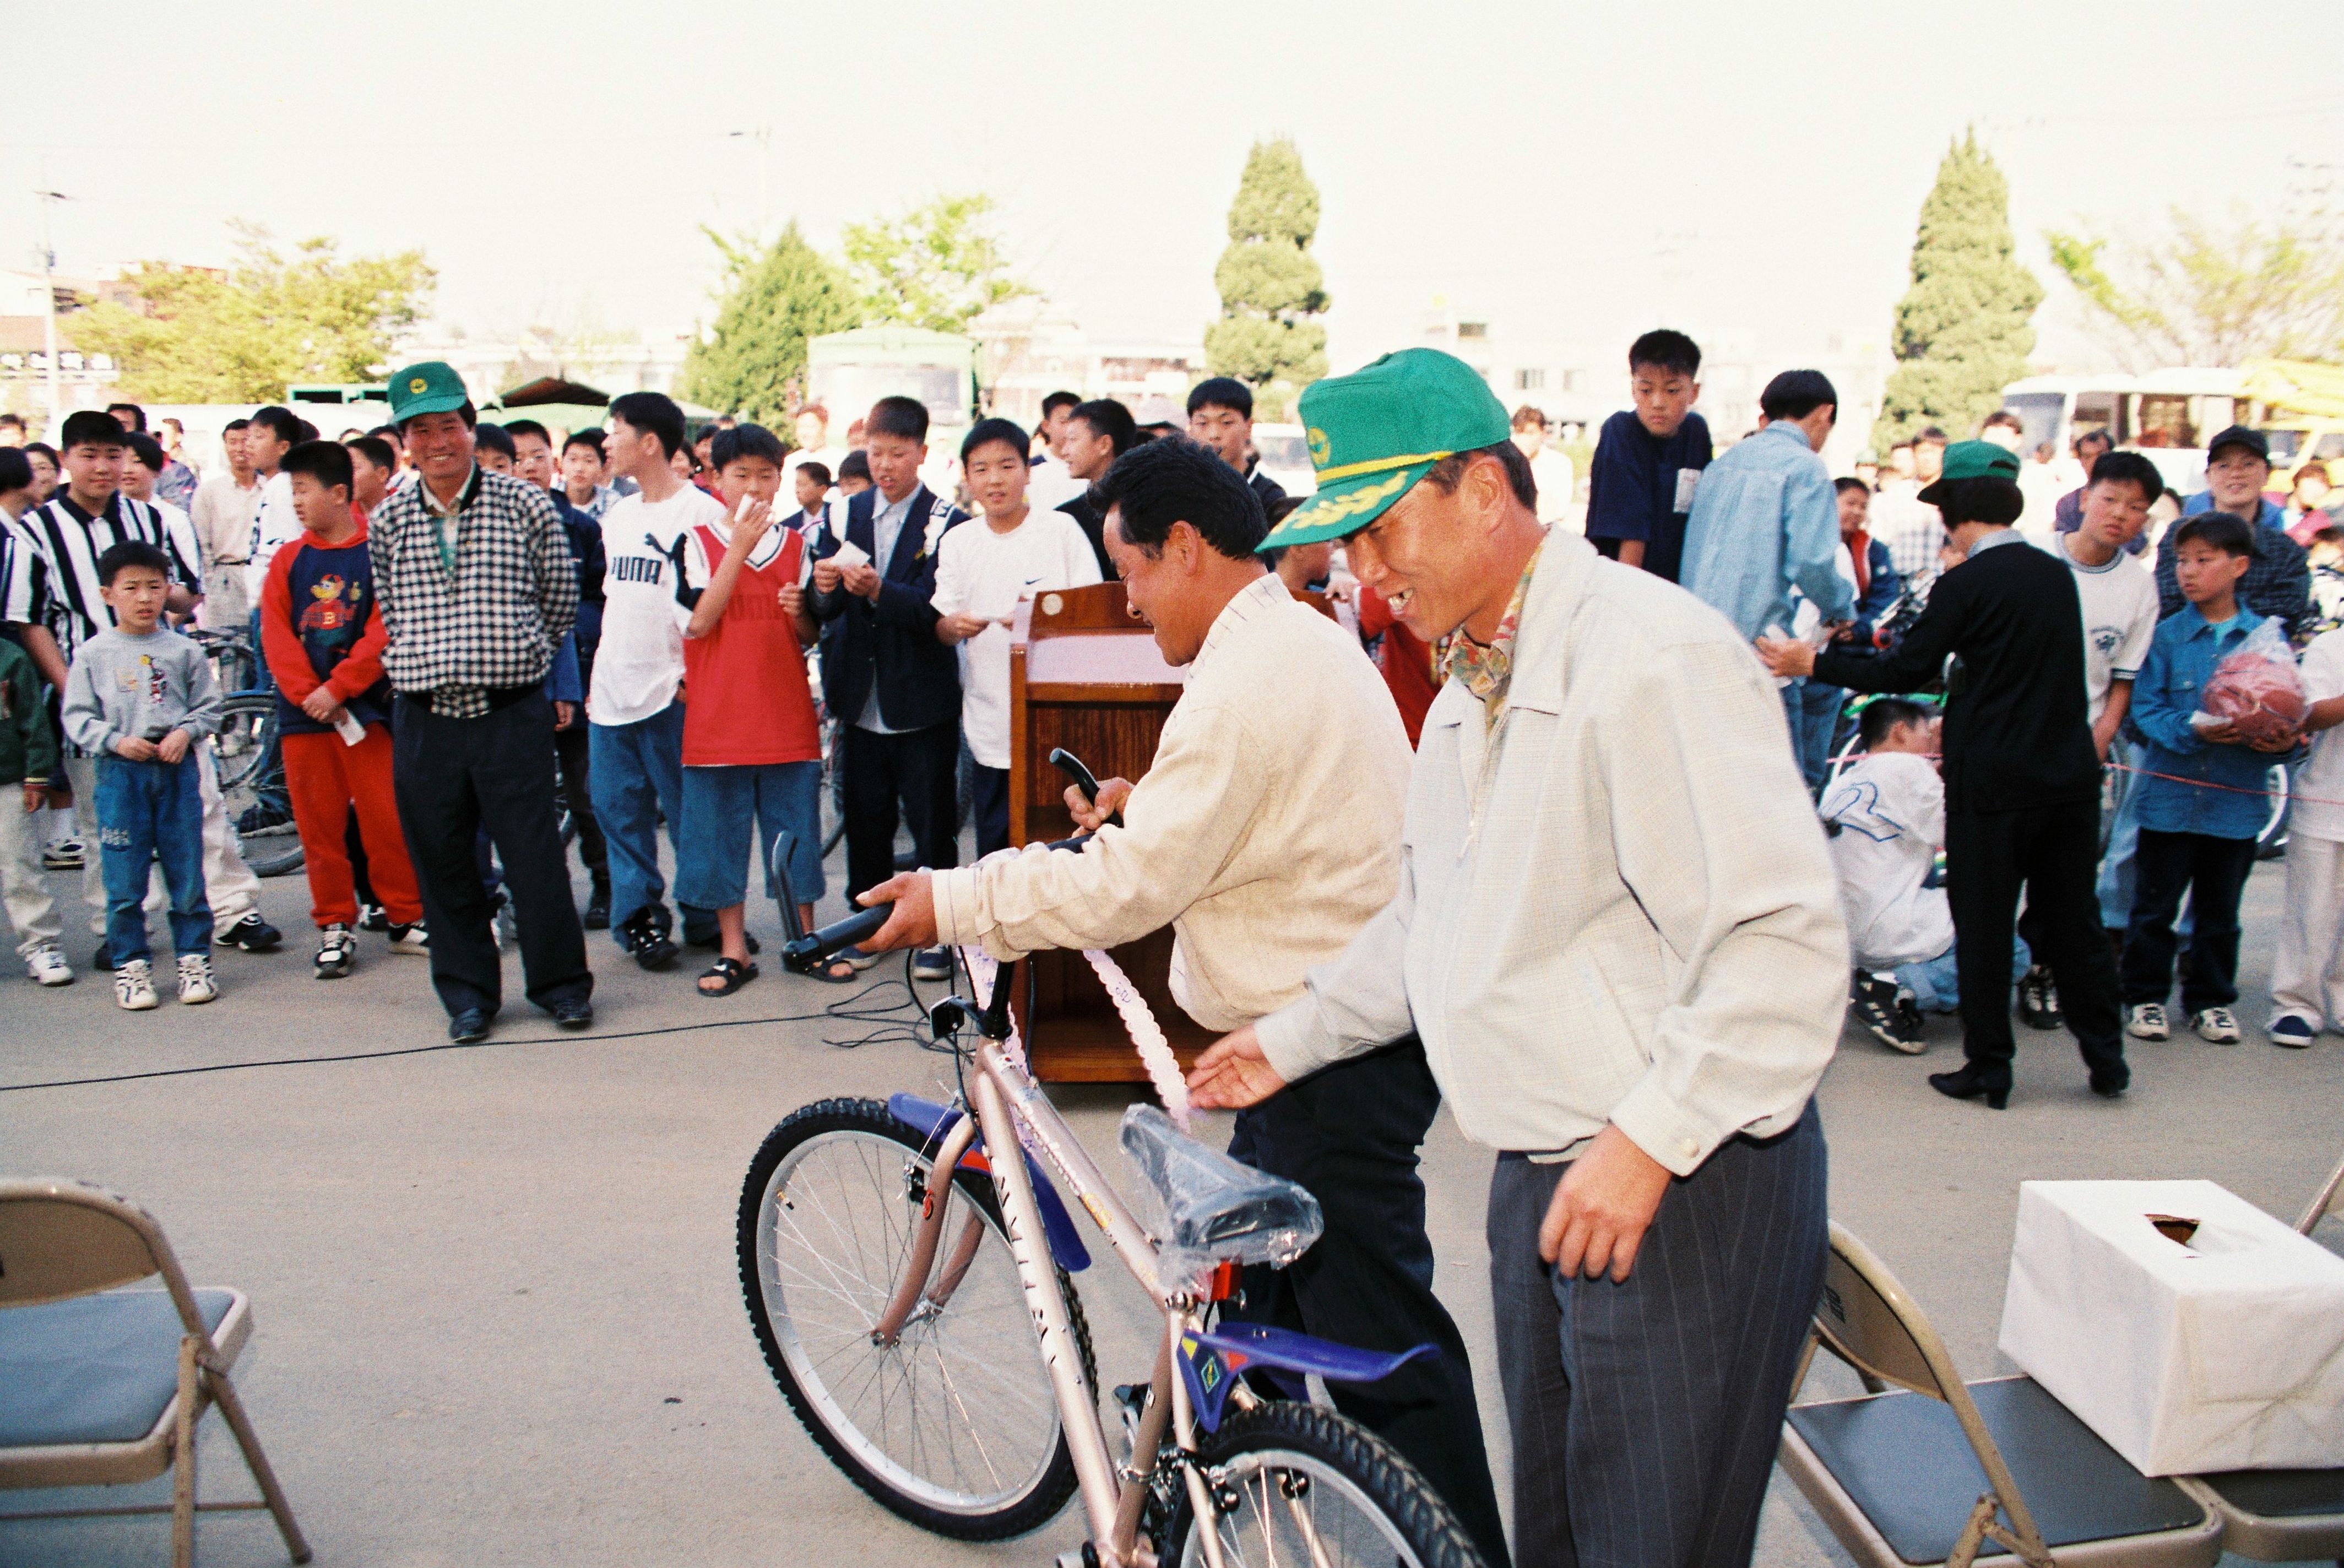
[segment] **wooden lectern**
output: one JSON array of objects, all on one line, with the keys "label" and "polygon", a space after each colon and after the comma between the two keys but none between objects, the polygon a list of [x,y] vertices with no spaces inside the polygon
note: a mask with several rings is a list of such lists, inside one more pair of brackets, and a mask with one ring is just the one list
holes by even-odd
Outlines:
[{"label": "wooden lectern", "polygon": [[[1011,771],[1007,835],[1013,846],[1065,839],[1076,831],[1063,798],[1070,779],[1047,760],[1061,746],[1086,764],[1096,777],[1139,780],[1150,766],[1167,715],[1184,690],[1187,672],[1164,663],[1147,625],[1129,612],[1122,583],[1044,592],[1016,610],[1011,652]],[[1136,1051],[1101,983],[1079,952],[1045,951],[1031,955],[1012,996],[1013,1013],[1036,1077],[1044,1081],[1146,1082]],[[1110,952],[1154,1013],[1184,1067],[1217,1037],[1181,1011],[1167,989],[1174,932],[1167,926]],[[1324,595],[1308,592],[1297,597],[1332,619],[1336,613]]]},{"label": "wooden lectern", "polygon": [[[1186,672],[1165,663],[1146,624],[1129,613],[1120,582],[1045,592],[1017,610],[1011,651],[1011,770],[1007,831],[1012,845],[1064,839],[1076,831],[1063,799],[1069,778],[1047,761],[1053,749],[1064,746],[1102,779],[1119,776],[1137,782],[1151,764],[1166,717],[1184,689]],[[1077,952],[1045,951],[1032,955],[1013,996],[1013,1012],[1036,1077],[1045,1081],[1146,1081],[1144,1072],[1119,1017],[1087,962]],[[1173,933],[1168,926],[1110,952],[1150,1007],[1184,1066],[1216,1037],[1180,1011],[1167,989]]]}]

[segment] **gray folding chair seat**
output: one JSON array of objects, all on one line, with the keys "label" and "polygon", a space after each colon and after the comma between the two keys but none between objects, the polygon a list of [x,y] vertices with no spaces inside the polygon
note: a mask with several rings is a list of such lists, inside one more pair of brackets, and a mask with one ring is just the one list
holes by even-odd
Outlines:
[{"label": "gray folding chair seat", "polygon": [[2173,1482],[2146,1478],[2030,1379],[2017,1376],[1965,1384],[1932,1323],[1892,1274],[1854,1235],[1833,1224],[1822,1300],[1793,1387],[1793,1399],[1819,1348],[1854,1368],[1868,1391],[1860,1397],[1793,1405],[1788,1413],[1779,1462],[1852,1556],[1873,1568],[1937,1563],[1965,1568],[1977,1557],[2009,1553],[2036,1568],[2077,1568],[2098,1564],[2133,1568],[2208,1568],[2220,1555],[2223,1523],[2214,1511]]},{"label": "gray folding chair seat", "polygon": [[[177,1361],[183,1328],[168,1291],[132,1288],[0,1312],[0,1449],[16,1451],[86,1444],[135,1444],[156,1435],[177,1391]],[[201,1320],[225,1355],[233,1357],[244,1338],[250,1316],[244,1296],[232,1290],[206,1289],[193,1291]],[[88,1484],[86,1472],[76,1464],[71,1482],[60,1477],[54,1484]]]},{"label": "gray folding chair seat", "polygon": [[[2258,1561],[2282,1562],[2344,1557],[2344,1469],[2245,1471],[2186,1478],[2180,1483],[2218,1514],[2225,1523],[2225,1551]],[[2299,1232],[2309,1237],[2330,1213],[2344,1213],[2344,1163],[2339,1163],[2296,1224]]]},{"label": "gray folding chair seat", "polygon": [[[60,1179],[0,1180],[0,1491],[136,1483],[170,1472],[174,1484],[171,1502],[0,1513],[0,1520],[170,1513],[176,1568],[191,1568],[198,1512],[266,1509],[272,1514],[295,1563],[311,1556],[228,1373],[251,1329],[250,1304],[237,1290],[191,1288],[156,1220],[130,1201],[87,1184]],[[226,1420],[262,1495],[258,1501],[197,1501],[196,1431],[202,1417],[216,1407]],[[161,1288],[126,1288],[158,1278]]]},{"label": "gray folding chair seat", "polygon": [[[1925,1396],[1898,1391],[1853,1399],[1807,1404],[1791,1411],[1788,1421],[1828,1474],[1904,1563],[1937,1563],[1951,1557],[1978,1497],[1992,1486],[1950,1404]],[[2011,1377],[1965,1385],[2047,1547],[2053,1549],[2204,1527],[2208,1511],[2170,1481],[2146,1478],[2030,1378]],[[1980,1556],[2002,1550],[1988,1542]]]}]

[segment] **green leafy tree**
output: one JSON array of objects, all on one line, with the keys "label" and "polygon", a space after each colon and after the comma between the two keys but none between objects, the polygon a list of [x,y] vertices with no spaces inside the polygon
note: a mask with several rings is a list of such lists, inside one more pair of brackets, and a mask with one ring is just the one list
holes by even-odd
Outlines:
[{"label": "green leafy tree", "polygon": [[1310,249],[1319,218],[1319,196],[1292,140],[1281,138],[1253,145],[1228,216],[1229,243],[1216,266],[1215,281],[1222,300],[1222,316],[1205,331],[1205,345],[1209,369],[1247,382],[1255,389],[1257,418],[1278,420],[1303,388],[1327,374],[1326,331],[1318,319],[1329,307],[1322,272]]},{"label": "green leafy tree", "polygon": [[[2083,302],[2087,328],[2135,371],[2167,365],[2234,366],[2256,357],[2326,359],[2344,358],[2344,248],[2318,225],[2261,224],[2236,207],[2225,224],[2175,207],[2169,212],[2170,236],[2115,241],[2103,235],[2047,229],[2044,236],[2054,261]],[[2121,279],[2107,269],[2111,250]]]},{"label": "green leafy tree", "polygon": [[1882,449],[1934,423],[1958,440],[1973,435],[1982,419],[1999,407],[2003,387],[2025,375],[2036,339],[2030,317],[2044,297],[2040,284],[2015,258],[2006,180],[1972,132],[1952,146],[1941,162],[1935,186],[1922,205],[1911,263],[1912,285],[1896,308],[1893,349],[1899,364],[1887,381],[1882,413],[1874,427],[1874,444]]},{"label": "green leafy tree", "polygon": [[976,193],[941,196],[894,218],[845,226],[842,232],[842,252],[867,322],[904,324],[945,332],[965,332],[975,318],[992,307],[1038,293],[1031,285],[1014,276],[987,220],[996,206],[990,196]]},{"label": "green leafy tree", "polygon": [[854,289],[840,269],[809,245],[793,221],[768,245],[746,237],[731,239],[704,229],[725,260],[714,321],[689,348],[679,382],[680,391],[692,400],[771,426],[784,436],[803,380],[809,338],[858,326],[864,318]]},{"label": "green leafy tree", "polygon": [[276,249],[264,228],[238,222],[238,258],[225,273],[148,262],[138,265],[126,278],[138,306],[103,301],[75,315],[75,341],[86,351],[110,355],[120,370],[125,396],[159,402],[252,402],[282,400],[290,384],[365,382],[381,378],[395,343],[419,321],[437,281],[420,249],[343,260],[332,238],[305,238],[288,256]]}]

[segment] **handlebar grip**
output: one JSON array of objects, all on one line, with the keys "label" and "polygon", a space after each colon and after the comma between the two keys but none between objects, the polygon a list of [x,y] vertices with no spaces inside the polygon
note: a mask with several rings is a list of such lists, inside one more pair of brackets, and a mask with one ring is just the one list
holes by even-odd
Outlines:
[{"label": "handlebar grip", "polygon": [[[1065,748],[1056,748],[1049,755],[1049,762],[1067,774],[1083,794],[1086,801],[1096,804],[1100,786],[1094,774],[1081,760]],[[1120,812],[1110,814],[1106,821],[1108,824],[1121,826],[1122,823]],[[1055,848],[1070,846],[1074,840],[1051,845]]]},{"label": "handlebar grip", "polygon": [[1096,803],[1099,789],[1099,785],[1095,776],[1081,760],[1064,748],[1053,749],[1048,759],[1051,764],[1069,774],[1074,780],[1086,800]]},{"label": "handlebar grip", "polygon": [[880,905],[825,926],[783,946],[780,953],[784,967],[797,973],[807,973],[844,948],[875,934],[885,923],[893,909],[892,903]]}]

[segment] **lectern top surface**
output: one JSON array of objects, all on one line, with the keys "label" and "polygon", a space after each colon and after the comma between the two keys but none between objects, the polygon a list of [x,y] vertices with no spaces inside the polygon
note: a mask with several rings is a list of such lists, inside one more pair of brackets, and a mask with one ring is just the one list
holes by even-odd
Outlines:
[{"label": "lectern top surface", "polygon": [[1116,632],[1064,634],[1030,643],[1026,655],[1027,683],[1157,685],[1185,683],[1188,671],[1165,663],[1152,636]]}]

